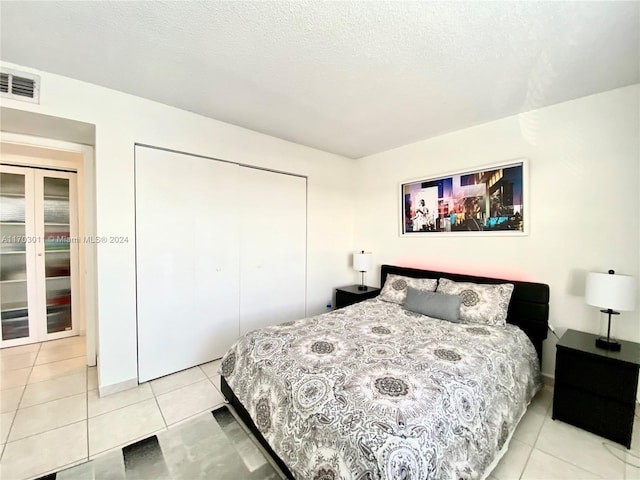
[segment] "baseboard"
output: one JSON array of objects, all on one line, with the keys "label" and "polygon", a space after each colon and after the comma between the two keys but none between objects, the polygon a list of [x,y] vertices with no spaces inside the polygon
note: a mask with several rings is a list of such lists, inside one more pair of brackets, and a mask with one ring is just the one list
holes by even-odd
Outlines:
[{"label": "baseboard", "polygon": [[553,388],[555,384],[555,378],[553,375],[545,373],[540,374],[542,375],[544,386],[548,386]]},{"label": "baseboard", "polygon": [[137,377],[126,381],[104,386],[99,386],[99,396],[102,397],[120,392],[126,390],[134,388],[138,386],[138,381]]}]

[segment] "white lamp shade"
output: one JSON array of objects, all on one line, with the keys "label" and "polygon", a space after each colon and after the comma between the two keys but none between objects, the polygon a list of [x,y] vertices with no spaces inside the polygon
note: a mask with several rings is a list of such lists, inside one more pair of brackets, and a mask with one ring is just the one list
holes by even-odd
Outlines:
[{"label": "white lamp shade", "polygon": [[366,272],[371,269],[372,257],[372,252],[357,252],[353,254],[353,268],[358,271],[362,272]]},{"label": "white lamp shade", "polygon": [[628,311],[634,310],[636,303],[636,281],[635,277],[624,275],[591,272],[587,274],[585,294],[585,300],[587,304],[605,309]]}]

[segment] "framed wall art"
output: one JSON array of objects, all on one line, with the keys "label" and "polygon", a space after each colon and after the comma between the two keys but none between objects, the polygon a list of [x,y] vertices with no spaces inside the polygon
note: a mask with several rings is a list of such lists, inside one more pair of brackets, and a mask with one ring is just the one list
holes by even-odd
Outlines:
[{"label": "framed wall art", "polygon": [[400,185],[401,203],[401,236],[424,236],[442,234],[469,235],[473,234],[514,235],[523,235],[527,233],[528,220],[526,206],[526,188],[527,164],[526,159],[519,159],[509,163],[485,167],[469,171],[459,172],[406,182]]}]

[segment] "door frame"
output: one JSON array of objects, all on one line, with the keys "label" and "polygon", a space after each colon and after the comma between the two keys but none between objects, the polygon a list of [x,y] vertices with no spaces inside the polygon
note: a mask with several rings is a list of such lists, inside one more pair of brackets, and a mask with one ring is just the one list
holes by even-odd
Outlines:
[{"label": "door frame", "polygon": [[[45,138],[0,131],[0,151],[2,155],[2,163],[19,166],[27,166],[75,171],[77,175],[78,238],[96,237],[95,159],[93,146]],[[78,246],[79,288],[79,311],[80,315],[79,334],[86,334],[87,366],[96,366],[98,340],[97,335],[98,310],[97,305],[97,250],[95,244],[80,242]]]}]

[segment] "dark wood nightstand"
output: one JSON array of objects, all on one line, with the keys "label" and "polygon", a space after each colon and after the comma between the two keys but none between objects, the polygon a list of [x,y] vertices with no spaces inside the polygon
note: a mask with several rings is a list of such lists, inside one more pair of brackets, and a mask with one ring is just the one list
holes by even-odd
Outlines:
[{"label": "dark wood nightstand", "polygon": [[376,297],[380,292],[380,288],[368,286],[366,290],[359,290],[357,284],[348,286],[336,288],[336,308],[340,308],[360,302],[364,300]]},{"label": "dark wood nightstand", "polygon": [[568,329],[557,344],[554,396],[553,403],[553,418],[569,423],[631,448],[631,442],[640,364],[640,344],[628,341],[619,340],[622,346],[618,353],[601,349],[595,346],[596,335]]}]

